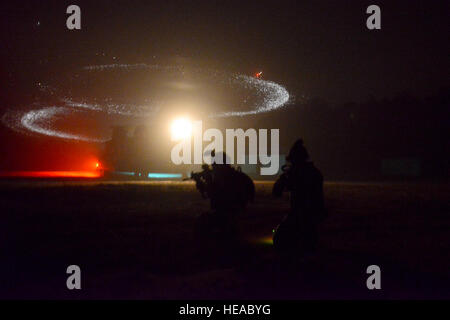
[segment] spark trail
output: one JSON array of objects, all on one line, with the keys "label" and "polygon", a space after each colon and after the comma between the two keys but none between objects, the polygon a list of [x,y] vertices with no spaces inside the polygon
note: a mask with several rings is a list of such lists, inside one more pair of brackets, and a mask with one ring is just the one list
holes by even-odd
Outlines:
[{"label": "spark trail", "polygon": [[[90,136],[71,132],[58,128],[55,124],[56,119],[64,118],[68,120],[77,113],[92,113],[103,115],[107,117],[112,115],[127,118],[140,118],[152,116],[158,112],[164,102],[154,99],[149,103],[143,104],[131,103],[115,103],[107,99],[103,101],[94,103],[85,101],[78,101],[69,95],[59,93],[59,104],[33,104],[29,110],[23,111],[11,111],[3,116],[3,122],[12,129],[22,132],[45,135],[62,139],[95,142],[103,142],[110,139],[106,136]],[[217,71],[198,69],[194,69],[195,72],[209,78],[211,83],[215,81],[228,83],[232,86],[255,94],[259,100],[258,104],[252,105],[250,109],[238,111],[234,110],[212,112],[207,117],[214,118],[240,117],[273,111],[285,106],[289,102],[290,96],[287,90],[281,85],[274,82],[244,75],[229,74]],[[112,64],[108,65],[97,65],[83,67],[83,72],[108,72],[117,70],[126,72],[141,71],[150,72],[154,71],[183,76],[185,71],[183,67],[140,64]],[[42,85],[41,90],[45,92],[51,89],[54,96],[55,91],[52,86]],[[244,100],[241,105],[246,105]]]}]

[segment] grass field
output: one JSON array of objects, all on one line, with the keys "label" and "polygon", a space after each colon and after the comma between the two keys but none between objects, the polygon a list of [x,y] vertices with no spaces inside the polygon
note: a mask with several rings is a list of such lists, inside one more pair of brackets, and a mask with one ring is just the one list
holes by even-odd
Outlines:
[{"label": "grass field", "polygon": [[[256,182],[256,200],[241,217],[239,243],[215,250],[204,250],[194,241],[193,230],[196,217],[209,209],[209,203],[201,198],[192,182],[76,182],[0,181],[1,228],[1,270],[0,297],[5,298],[78,299],[218,299],[225,298],[248,299],[383,299],[450,298],[450,214],[449,185],[440,184],[325,183],[325,193],[329,217],[320,228],[320,247],[318,253],[295,266],[282,264],[274,252],[271,243],[272,230],[289,210],[288,194],[282,199],[271,198],[271,182]],[[73,264],[80,265],[82,272],[82,290],[70,292],[66,287],[66,267]],[[381,266],[382,290],[369,291],[366,287],[366,267],[373,264]]]}]

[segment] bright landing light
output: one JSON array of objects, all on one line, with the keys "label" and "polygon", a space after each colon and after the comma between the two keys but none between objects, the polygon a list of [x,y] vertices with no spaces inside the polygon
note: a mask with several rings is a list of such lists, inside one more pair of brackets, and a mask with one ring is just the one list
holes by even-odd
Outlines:
[{"label": "bright landing light", "polygon": [[189,119],[185,118],[178,118],[173,121],[171,127],[171,132],[172,140],[176,141],[179,140],[183,140],[191,137],[192,131],[192,123]]}]

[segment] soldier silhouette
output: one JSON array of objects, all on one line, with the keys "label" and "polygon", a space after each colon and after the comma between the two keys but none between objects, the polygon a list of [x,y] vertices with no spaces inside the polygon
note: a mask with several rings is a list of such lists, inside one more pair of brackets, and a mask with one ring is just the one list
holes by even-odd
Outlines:
[{"label": "soldier silhouette", "polygon": [[273,196],[281,196],[284,190],[290,191],[291,209],[289,213],[277,228],[274,234],[273,240],[275,248],[279,253],[291,255],[297,253],[301,255],[315,252],[318,239],[317,227],[327,214],[324,206],[323,187],[323,178],[320,172],[311,161],[302,140],[298,139],[293,145],[286,159],[290,164],[283,167],[283,172],[274,185],[273,190]]},{"label": "soldier silhouette", "polygon": [[202,167],[202,171],[198,172],[191,172],[191,174],[189,178],[184,179],[184,180],[188,180],[193,179],[196,183],[196,187],[199,191],[204,199],[206,199],[210,197],[209,192],[209,187],[211,186],[212,180],[212,171],[209,165],[207,164],[203,164]]},{"label": "soldier silhouette", "polygon": [[222,159],[221,163],[214,161],[212,165],[212,170],[206,175],[204,188],[210,200],[211,211],[200,216],[197,225],[197,232],[204,236],[212,233],[214,234],[220,232],[225,235],[230,236],[237,234],[237,217],[245,208],[248,202],[253,200],[254,194],[254,188],[253,181],[245,174],[233,168],[227,160],[227,155],[223,152],[216,154],[215,150],[210,155],[216,159]]}]

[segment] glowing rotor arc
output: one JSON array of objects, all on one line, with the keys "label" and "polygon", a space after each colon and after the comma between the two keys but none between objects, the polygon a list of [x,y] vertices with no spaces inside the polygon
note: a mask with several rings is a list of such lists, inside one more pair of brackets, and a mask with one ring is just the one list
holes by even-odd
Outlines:
[{"label": "glowing rotor arc", "polygon": [[[5,121],[5,116],[3,120],[8,126],[19,131],[24,129],[28,132],[50,136],[63,139],[93,142],[103,142],[109,140],[105,138],[92,137],[71,133],[56,129],[53,125],[55,118],[65,116],[69,116],[75,112],[89,111],[122,116],[137,117],[142,117],[151,115],[159,110],[159,103],[147,105],[125,104],[117,104],[106,102],[102,104],[94,104],[78,101],[74,101],[69,97],[61,97],[61,106],[44,106],[22,113],[15,114],[16,121]],[[209,115],[210,118],[221,118],[238,116],[240,117],[273,111],[282,107],[289,102],[290,96],[286,88],[274,82],[248,76],[244,75],[232,75],[220,73],[228,78],[232,84],[254,91],[263,100],[254,109],[245,111],[229,111],[217,112]],[[82,70],[91,71],[99,71],[119,69],[124,69],[128,71],[139,70],[160,70],[169,72],[182,72],[182,68],[175,66],[166,66],[139,64],[113,64],[109,65],[86,66]],[[204,73],[207,71],[201,70],[197,70]]]}]

